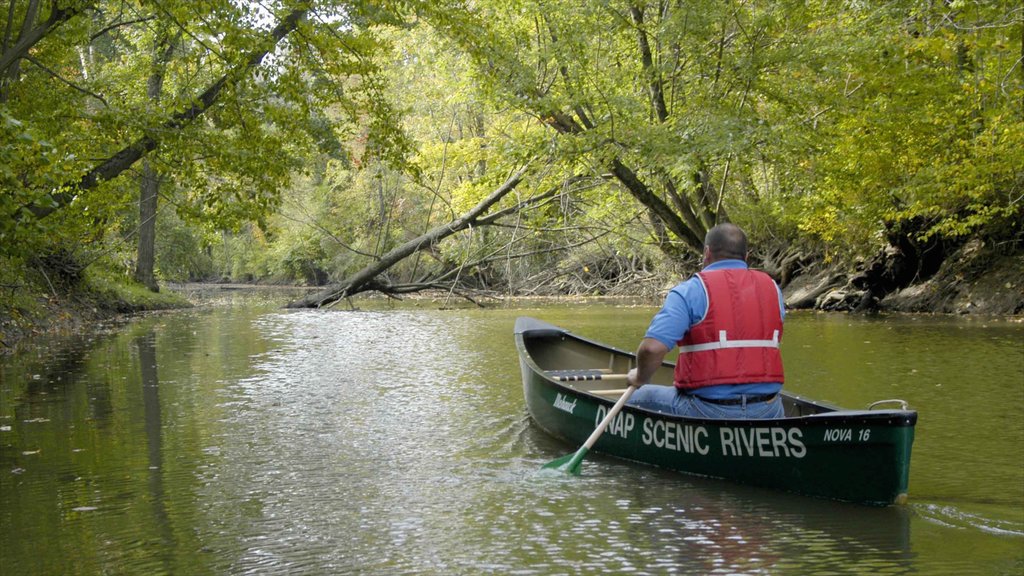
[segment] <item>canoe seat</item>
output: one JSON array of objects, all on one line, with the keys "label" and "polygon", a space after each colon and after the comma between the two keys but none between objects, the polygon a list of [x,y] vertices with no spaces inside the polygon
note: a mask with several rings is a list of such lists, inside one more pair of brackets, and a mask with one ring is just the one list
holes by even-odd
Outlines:
[{"label": "canoe seat", "polygon": [[622,388],[620,389],[608,389],[592,390],[588,391],[589,393],[602,396],[620,396],[626,392],[626,388]]},{"label": "canoe seat", "polygon": [[611,374],[609,369],[581,369],[579,370],[553,370],[545,371],[545,375],[562,382],[596,381],[599,380],[626,380],[627,374]]}]

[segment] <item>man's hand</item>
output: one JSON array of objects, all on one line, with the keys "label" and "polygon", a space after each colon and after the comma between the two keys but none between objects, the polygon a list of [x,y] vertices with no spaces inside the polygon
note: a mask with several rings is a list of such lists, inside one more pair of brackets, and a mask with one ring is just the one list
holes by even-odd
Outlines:
[{"label": "man's hand", "polygon": [[638,388],[644,384],[637,381],[637,370],[638,369],[634,368],[629,370],[626,381],[628,387]]}]

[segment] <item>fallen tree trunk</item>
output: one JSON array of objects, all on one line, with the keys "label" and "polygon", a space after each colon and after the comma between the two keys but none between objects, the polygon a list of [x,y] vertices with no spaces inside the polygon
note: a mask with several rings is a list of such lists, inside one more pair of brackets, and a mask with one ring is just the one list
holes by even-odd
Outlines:
[{"label": "fallen tree trunk", "polygon": [[317,308],[363,291],[375,290],[385,293],[392,293],[388,285],[376,280],[377,276],[405,258],[418,251],[427,250],[443,239],[478,223],[481,216],[490,208],[518,186],[527,171],[529,164],[522,167],[493,192],[469,211],[450,223],[438,226],[386,253],[373,263],[343,281],[314,294],[288,304],[287,308]]}]

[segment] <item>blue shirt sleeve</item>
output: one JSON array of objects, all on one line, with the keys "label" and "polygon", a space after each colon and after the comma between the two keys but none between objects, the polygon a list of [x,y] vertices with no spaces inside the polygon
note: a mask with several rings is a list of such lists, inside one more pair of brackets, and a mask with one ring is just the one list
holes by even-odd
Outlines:
[{"label": "blue shirt sleeve", "polygon": [[703,319],[707,311],[707,297],[702,284],[697,277],[692,277],[673,288],[668,294],[662,307],[654,317],[644,337],[658,340],[671,351],[693,325]]}]

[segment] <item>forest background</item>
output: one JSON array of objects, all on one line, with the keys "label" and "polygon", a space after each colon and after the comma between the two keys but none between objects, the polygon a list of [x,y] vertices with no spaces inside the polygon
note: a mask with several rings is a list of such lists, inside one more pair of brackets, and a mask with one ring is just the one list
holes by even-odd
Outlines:
[{"label": "forest background", "polygon": [[795,308],[1020,314],[1024,309],[1024,4],[959,0],[832,1],[524,0],[359,1],[231,0],[10,0],[0,15],[3,36],[0,73],[0,340],[10,340],[57,315],[72,318],[181,303],[159,284],[193,281],[292,283],[323,286],[295,306],[319,306],[368,290],[393,295],[435,288],[476,300],[481,295],[654,295],[697,268],[704,232],[716,222],[731,221],[748,230],[754,265],[774,274]]}]

